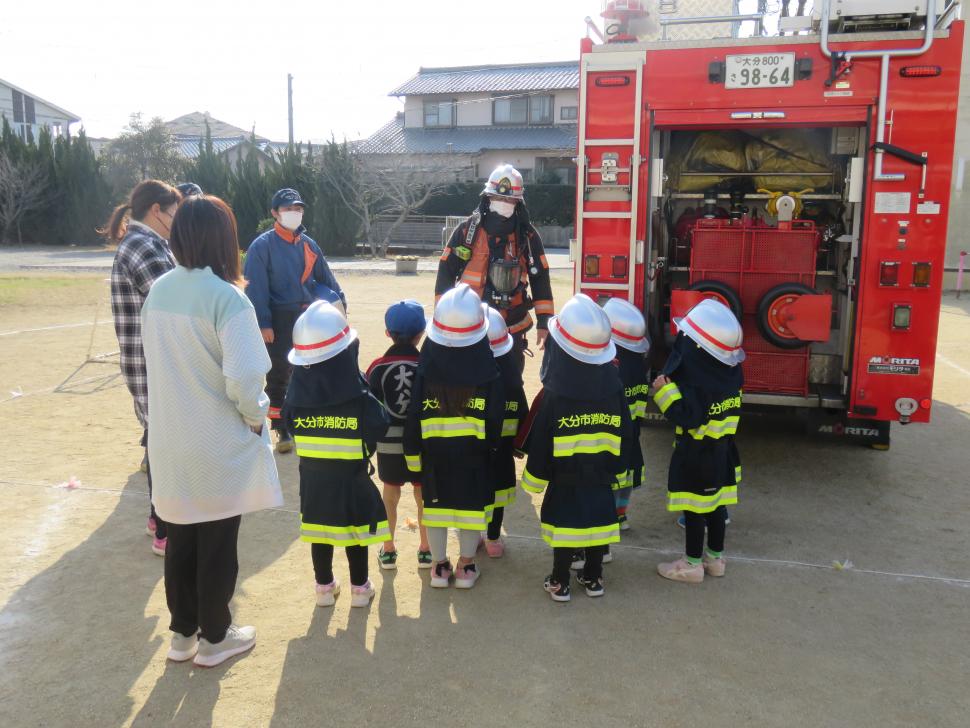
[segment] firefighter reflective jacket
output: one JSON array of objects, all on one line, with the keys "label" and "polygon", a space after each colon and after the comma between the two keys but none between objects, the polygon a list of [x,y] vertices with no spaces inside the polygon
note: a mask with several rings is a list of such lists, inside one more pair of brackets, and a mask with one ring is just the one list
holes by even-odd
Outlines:
[{"label": "firefighter reflective jacket", "polygon": [[[529,311],[534,307],[540,329],[546,329],[549,318],[555,313],[548,264],[540,236],[531,223],[525,229],[529,247],[520,243],[514,225],[492,224],[493,214],[480,219],[477,212],[456,228],[440,259],[435,290],[436,298],[460,282],[468,283],[480,296],[486,296],[488,283],[488,268],[492,258],[491,250],[503,250],[505,260],[518,260],[520,264],[520,290],[513,296],[510,308],[500,309],[512,335],[532,328],[533,321]],[[470,248],[466,243],[469,227],[475,221],[476,229]],[[525,292],[526,283],[531,291],[531,297]],[[528,254],[531,250],[531,265]]]}]

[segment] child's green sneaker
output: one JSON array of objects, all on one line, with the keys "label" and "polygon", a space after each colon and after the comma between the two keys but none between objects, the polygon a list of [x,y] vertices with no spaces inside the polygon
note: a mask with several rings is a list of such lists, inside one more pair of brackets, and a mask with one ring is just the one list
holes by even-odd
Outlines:
[{"label": "child's green sneaker", "polygon": [[388,570],[392,570],[396,569],[397,551],[386,552],[382,546],[378,553],[378,558],[381,569]]}]

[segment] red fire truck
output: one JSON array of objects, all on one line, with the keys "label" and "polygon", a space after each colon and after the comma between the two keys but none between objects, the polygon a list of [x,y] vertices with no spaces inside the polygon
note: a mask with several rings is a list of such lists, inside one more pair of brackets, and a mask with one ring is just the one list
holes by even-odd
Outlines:
[{"label": "red fire truck", "polygon": [[581,43],[576,234],[574,288],[600,300],[623,295],[646,313],[653,342],[652,365],[661,366],[673,333],[671,321],[704,297],[715,297],[735,310],[744,328],[746,408],[798,414],[817,432],[855,438],[879,448],[888,447],[890,422],[929,422],[930,416],[964,26],[938,11],[935,1],[840,0],[836,11],[829,0],[798,31],[774,37],[639,41],[626,27],[648,12],[638,1],[611,0],[604,11],[607,26],[598,43],[587,37]]}]

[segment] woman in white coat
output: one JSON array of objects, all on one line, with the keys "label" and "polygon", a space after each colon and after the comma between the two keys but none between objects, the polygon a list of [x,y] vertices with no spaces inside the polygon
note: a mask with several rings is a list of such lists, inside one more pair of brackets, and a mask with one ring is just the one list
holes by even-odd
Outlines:
[{"label": "woman in white coat", "polygon": [[283,497],[265,423],[269,402],[263,387],[270,364],[252,306],[242,289],[236,222],[230,207],[214,196],[195,196],[181,203],[172,223],[170,246],[179,266],[155,281],[142,310],[142,332],[147,368],[151,426],[147,443],[153,472],[153,504],[169,527],[165,569],[165,585],[173,635],[168,658],[179,662],[194,658],[198,666],[213,666],[254,646],[255,628],[232,625],[229,605],[238,575],[237,540],[241,514],[281,505]]}]

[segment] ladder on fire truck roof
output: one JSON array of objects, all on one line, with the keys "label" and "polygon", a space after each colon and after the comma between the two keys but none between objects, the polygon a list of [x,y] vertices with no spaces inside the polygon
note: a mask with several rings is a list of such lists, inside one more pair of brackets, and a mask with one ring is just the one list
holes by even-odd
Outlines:
[{"label": "ladder on fire truck roof", "polygon": [[[643,243],[637,239],[638,215],[639,170],[643,160],[640,154],[643,105],[642,93],[645,56],[641,51],[619,51],[605,54],[585,54],[581,55],[579,102],[581,110],[586,108],[589,74],[597,72],[629,72],[634,73],[635,107],[632,138],[587,138],[587,114],[579,113],[577,177],[581,202],[576,221],[576,238],[581,252],[585,221],[593,219],[629,220],[629,245],[625,279],[609,283],[590,284],[585,287],[606,290],[625,291],[627,300],[633,303],[635,294],[635,275],[636,263],[642,263]],[[629,209],[616,211],[587,211],[586,199],[590,188],[588,176],[590,171],[587,146],[608,146],[630,148],[629,165],[625,168],[617,166],[612,171],[616,173],[627,173],[629,177]],[[574,291],[582,292],[583,262],[580,254],[574,268]]]}]

